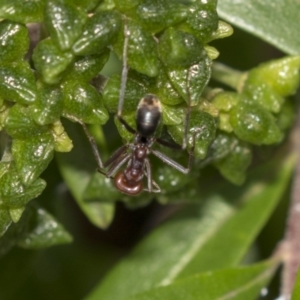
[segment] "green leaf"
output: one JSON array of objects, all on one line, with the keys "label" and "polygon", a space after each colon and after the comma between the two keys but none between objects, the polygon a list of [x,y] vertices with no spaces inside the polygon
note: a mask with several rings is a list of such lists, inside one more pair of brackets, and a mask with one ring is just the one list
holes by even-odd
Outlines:
[{"label": "green leaf", "polygon": [[266,83],[274,92],[281,96],[286,97],[295,94],[299,86],[300,74],[300,56],[289,56],[278,59],[264,63],[253,69],[249,71],[247,79],[245,83],[245,89],[249,83],[256,84],[260,86],[262,81]]},{"label": "green leaf", "polygon": [[188,6],[182,3],[176,1],[160,0],[145,0],[136,8],[136,15],[139,22],[143,27],[144,29],[153,34],[157,33],[161,31],[166,28],[176,24],[182,21],[187,17],[188,13]]},{"label": "green leaf", "polygon": [[68,68],[67,73],[64,79],[65,80],[70,80],[74,79],[87,82],[91,80],[97,75],[98,75],[108,60],[109,58],[110,51],[108,49],[99,55],[100,54],[98,54],[76,58],[74,63]]},{"label": "green leaf", "polygon": [[46,38],[48,39],[43,40],[38,44],[34,50],[33,54],[33,58],[34,64],[36,68],[42,75],[43,79],[46,83],[51,84],[57,83],[60,79],[60,75],[69,65],[73,59],[73,53],[65,51],[61,51],[56,45],[51,38]]},{"label": "green leaf", "polygon": [[71,116],[81,120],[86,123],[93,124],[105,124],[108,119],[108,113],[104,107],[101,94],[91,85],[87,83],[75,80],[71,80],[64,83],[63,88],[64,102],[63,115],[67,117]]},{"label": "green leaf", "polygon": [[63,95],[60,88],[57,86],[43,84],[40,82],[38,86],[38,94],[37,101],[31,106],[32,116],[35,122],[41,125],[45,125],[53,123],[59,120],[62,113],[63,107]]},{"label": "green leaf", "polygon": [[[83,129],[73,124],[67,123],[66,125],[67,131],[70,135],[74,143],[74,150],[66,155],[58,153],[57,158],[61,173],[71,192],[80,207],[90,221],[96,226],[100,228],[107,228],[112,221],[114,213],[114,204],[109,203],[89,202],[84,202],[84,192],[89,182],[92,175],[97,168],[94,156],[91,153],[91,147],[83,133]],[[84,152],[84,159],[81,158]],[[100,173],[99,176],[103,176]]]},{"label": "green leaf", "polygon": [[300,3],[296,1],[276,0],[254,1],[248,1],[247,3],[240,1],[223,0],[218,2],[218,12],[220,17],[226,21],[255,35],[266,41],[285,52],[291,54],[299,54],[300,42],[299,28],[295,26],[300,18]]},{"label": "green leaf", "polygon": [[[177,91],[183,98],[187,103],[189,100],[189,96],[192,106],[196,105],[199,101],[203,91],[206,86],[207,85],[211,75],[211,65],[212,63],[209,57],[206,55],[199,63],[194,65],[189,68],[177,68],[171,69],[170,67],[167,71],[170,80],[173,85]],[[188,85],[189,87],[189,93],[188,90]]]},{"label": "green leaf", "polygon": [[281,142],[283,135],[276,123],[276,121],[272,114],[261,106],[257,104],[243,103],[242,101],[230,111],[230,117],[229,121],[235,133],[240,139],[257,145],[266,144],[266,145]]},{"label": "green leaf", "polygon": [[18,171],[13,163],[11,163],[9,171],[4,174],[0,179],[0,192],[1,198],[0,203],[0,207],[19,208],[24,207],[29,201],[38,196],[42,193],[46,186],[46,182],[39,178],[35,181],[29,186],[25,186],[22,182]]},{"label": "green leaf", "polygon": [[24,57],[28,50],[29,45],[29,41],[28,32],[26,26],[24,25],[8,21],[2,21],[0,24],[0,39],[1,45],[0,60],[6,62],[10,61],[13,62],[17,60],[21,60]]},{"label": "green leaf", "polygon": [[230,153],[225,157],[219,161],[214,164],[218,169],[223,176],[224,177],[231,182],[237,185],[241,185],[245,181],[246,177],[246,171],[251,162],[252,158],[252,153],[250,148],[248,144],[243,142],[239,140],[236,140],[236,143],[232,145],[230,149]]},{"label": "green leaf", "polygon": [[40,126],[34,121],[30,107],[26,107],[16,104],[10,109],[5,121],[5,129],[10,136],[17,138],[22,139],[35,136],[49,130],[46,126]]},{"label": "green leaf", "polygon": [[192,5],[189,6],[189,11],[187,15],[187,19],[181,24],[180,23],[179,29],[189,32],[196,36],[200,41],[205,42],[209,41],[213,37],[213,33],[218,29],[218,24],[219,18],[216,10],[217,6],[217,0],[208,0],[206,1],[192,1]]},{"label": "green leaf", "polygon": [[203,46],[193,35],[188,33],[182,32],[173,28],[168,28],[164,32],[160,38],[159,43],[158,49],[160,58],[165,65],[169,67],[181,68],[188,67],[199,62],[200,60],[205,58],[206,54]]},{"label": "green leaf", "polygon": [[199,300],[225,299],[232,300],[251,300],[255,299],[259,296],[261,289],[267,285],[271,279],[276,269],[276,262],[266,262],[246,267],[227,269],[218,271],[200,274],[177,281],[170,285],[156,288],[126,299],[131,300],[151,300],[155,299],[174,300]]},{"label": "green leaf", "polygon": [[36,100],[36,87],[34,75],[28,63],[24,61],[17,62],[9,63],[4,63],[0,64],[0,96],[8,100],[22,104],[30,104]]},{"label": "green leaf", "polygon": [[82,31],[83,26],[86,21],[86,14],[82,12],[79,8],[63,0],[51,0],[46,2],[45,17],[45,23],[53,40],[55,44],[59,45],[61,50],[65,50],[70,49],[77,38],[78,38]]},{"label": "green leaf", "polygon": [[46,248],[55,245],[63,244],[72,242],[72,237],[54,217],[42,208],[35,208],[33,213],[31,217],[29,230],[18,240],[17,245],[23,248],[28,249],[37,249]]},{"label": "green leaf", "polygon": [[[156,85],[154,91],[155,95],[159,98],[162,103],[169,105],[173,105],[173,106],[181,103],[185,101],[184,100],[177,90],[176,90],[171,82],[165,69],[162,65],[159,69],[158,77],[157,75],[156,80]],[[163,113],[165,113],[164,110]]]},{"label": "green leaf", "polygon": [[[158,59],[157,48],[156,43],[152,35],[147,32],[136,22],[128,19],[127,22],[127,29],[129,33],[128,48],[128,65],[133,69],[140,73],[144,74],[150,77],[155,77],[158,73]],[[124,40],[124,31],[123,27],[118,36],[116,41],[113,45],[113,50],[121,60],[122,59]]]},{"label": "green leaf", "polygon": [[[203,159],[206,155],[208,148],[213,141],[215,137],[217,126],[216,121],[210,114],[203,111],[196,110],[191,112],[188,135],[188,146],[189,148],[193,147],[193,139],[195,136],[195,156],[201,159]],[[168,126],[168,131],[175,142],[180,145],[182,144],[183,138],[185,131],[185,124],[184,121],[181,125]]]},{"label": "green leaf", "polygon": [[98,12],[88,19],[84,27],[82,34],[75,43],[72,48],[74,53],[77,55],[87,55],[98,54],[102,52],[106,47],[110,45],[120,30],[121,24],[121,18],[120,14],[114,11],[107,11],[105,12]]},{"label": "green leaf", "polygon": [[12,146],[12,152],[16,166],[18,172],[23,184],[27,186],[33,183],[47,167],[53,157],[54,145],[54,139],[51,133],[45,133],[23,140],[14,139]]},{"label": "green leaf", "polygon": [[25,24],[30,23],[41,22],[43,19],[44,8],[46,0],[23,1],[17,0],[2,0],[0,4],[0,19],[7,19]]},{"label": "green leaf", "polygon": [[181,214],[167,222],[154,231],[135,248],[133,252],[119,263],[93,292],[88,299],[110,299],[119,300],[159,286],[169,284],[178,278],[182,278],[206,271],[216,270],[237,265],[247,252],[249,247],[270,216],[289,183],[294,163],[294,157],[289,157],[284,160],[275,159],[271,165],[261,167],[250,178],[244,187],[236,189],[233,196],[231,185],[227,185],[226,189],[212,190],[207,198],[203,193],[198,196],[203,203],[200,207],[195,205],[188,208]]},{"label": "green leaf", "polygon": [[[136,81],[129,78],[127,81],[124,100],[123,112],[135,112],[135,111],[140,100],[144,97],[148,90],[143,85]],[[109,79],[103,90],[103,97],[105,105],[110,113],[116,113],[118,105],[120,90],[121,80],[120,76],[114,73]]]}]

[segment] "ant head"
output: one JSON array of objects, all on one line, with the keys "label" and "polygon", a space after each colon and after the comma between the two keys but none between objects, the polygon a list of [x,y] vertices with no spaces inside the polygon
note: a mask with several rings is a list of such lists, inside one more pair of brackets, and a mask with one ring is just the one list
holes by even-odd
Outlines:
[{"label": "ant head", "polygon": [[140,135],[144,137],[148,137],[152,136],[155,132],[159,124],[160,124],[162,112],[160,100],[154,95],[150,94],[149,94],[140,100],[137,110],[136,117],[137,131]]}]

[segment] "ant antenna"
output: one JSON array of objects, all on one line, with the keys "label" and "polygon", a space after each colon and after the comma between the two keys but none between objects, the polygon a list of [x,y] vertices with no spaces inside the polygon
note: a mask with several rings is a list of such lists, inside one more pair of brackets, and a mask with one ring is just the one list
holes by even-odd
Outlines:
[{"label": "ant antenna", "polygon": [[119,96],[118,111],[117,113],[118,117],[121,117],[122,113],[123,106],[124,102],[126,85],[127,80],[128,68],[127,62],[128,44],[130,31],[129,33],[128,29],[127,22],[125,18],[124,19],[124,36],[123,53],[122,58],[123,56],[123,65],[121,83],[120,92]]},{"label": "ant antenna", "polygon": [[186,91],[188,99],[188,106],[186,112],[185,122],[184,127],[184,134],[183,138],[182,147],[183,150],[186,149],[187,145],[188,133],[190,119],[191,109],[191,96],[190,89],[191,71],[191,66],[188,70],[188,72],[186,78]]}]

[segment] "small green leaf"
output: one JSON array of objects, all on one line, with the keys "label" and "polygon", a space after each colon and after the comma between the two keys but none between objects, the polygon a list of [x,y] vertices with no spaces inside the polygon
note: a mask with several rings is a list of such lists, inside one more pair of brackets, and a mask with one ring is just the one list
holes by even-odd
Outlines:
[{"label": "small green leaf", "polygon": [[187,19],[179,26],[180,29],[191,33],[198,38],[201,42],[206,42],[212,39],[213,34],[218,28],[218,24],[219,18],[216,10],[217,4],[217,0],[209,0],[207,1],[193,1],[192,5],[189,6],[189,11],[187,15]]},{"label": "small green leaf", "polygon": [[33,213],[31,217],[30,227],[28,231],[18,240],[17,245],[23,248],[28,249],[37,249],[46,248],[55,245],[64,244],[72,242],[72,237],[54,217],[42,208],[35,208]]},{"label": "small green leaf", "polygon": [[73,146],[72,140],[69,138],[62,125],[60,121],[53,123],[52,132],[54,139],[54,143],[55,151],[60,152],[69,152],[72,150]]},{"label": "small green leaf", "polygon": [[73,59],[73,54],[67,51],[63,52],[56,46],[51,38],[46,38],[48,39],[43,40],[38,44],[34,50],[33,57],[34,64],[36,68],[42,75],[43,79],[46,83],[51,84],[57,83],[60,79],[60,75],[69,65]]},{"label": "small green leaf", "polygon": [[167,67],[174,68],[186,68],[190,66],[199,62],[206,57],[206,53],[203,46],[193,35],[188,33],[182,32],[171,27],[166,30],[162,35],[159,40],[159,44],[158,49],[159,56],[162,61]]},{"label": "small green leaf", "polygon": [[33,119],[32,113],[30,107],[26,107],[16,104],[10,109],[5,121],[5,129],[10,136],[16,138],[22,139],[35,136],[48,130],[47,126],[41,126],[36,123]]},{"label": "small green leaf", "polygon": [[53,136],[49,133],[45,133],[29,138],[20,140],[16,139],[13,140],[12,148],[12,152],[16,166],[18,172],[23,184],[27,186],[33,183],[47,167],[53,157],[54,145],[54,141]]},{"label": "small green leaf", "polygon": [[29,41],[28,32],[25,25],[3,20],[0,24],[0,41],[1,45],[0,60],[6,62],[11,61],[9,62],[14,62],[17,60],[23,59],[28,50],[29,45]]},{"label": "small green leaf", "polygon": [[0,179],[0,196],[1,194],[0,206],[4,205],[11,208],[20,208],[24,206],[31,200],[41,194],[45,187],[46,183],[43,179],[38,179],[31,184],[30,186],[26,187],[22,182],[18,171],[15,166],[11,164],[9,171],[3,175]]},{"label": "small green leaf", "polygon": [[35,101],[37,95],[35,80],[33,72],[30,68],[29,64],[23,60],[18,62],[8,63],[4,63],[0,64],[0,96],[8,100],[22,104],[29,104]]},{"label": "small green leaf", "polygon": [[[129,112],[135,112],[136,109],[140,100],[147,94],[147,90],[145,86],[138,82],[129,78],[128,78],[126,86],[124,101],[123,111],[124,113]],[[116,113],[117,111],[118,104],[120,92],[120,88],[121,82],[120,76],[115,74],[116,75],[112,75],[106,84],[103,91],[103,99],[106,106],[110,113]]]},{"label": "small green leaf", "polygon": [[[193,145],[193,138],[195,135],[195,156],[201,159],[203,159],[206,155],[208,148],[214,139],[215,137],[217,127],[216,120],[209,114],[205,112],[201,111],[192,111],[190,118],[189,127],[188,145],[190,149]],[[183,122],[182,124],[173,126],[168,126],[168,131],[175,142],[181,145],[182,143],[185,130],[185,123]]]},{"label": "small green leaf", "polygon": [[[90,180],[91,176],[95,171],[97,167],[95,161],[95,159],[91,152],[91,147],[83,133],[83,129],[75,126],[75,124],[66,123],[67,133],[70,134],[75,146],[72,152],[67,155],[65,155],[58,153],[57,158],[60,170],[63,177],[76,201],[89,220],[96,226],[100,228],[107,228],[112,221],[114,214],[114,204],[110,203],[90,202],[84,202],[84,192]],[[79,159],[82,155],[82,153],[85,153],[85,159]]]},{"label": "small green leaf", "polygon": [[82,12],[79,8],[63,0],[50,0],[46,2],[45,17],[45,23],[53,41],[59,46],[61,50],[65,50],[70,49],[77,38],[78,38],[82,31],[83,26],[86,21],[86,14]]},{"label": "small green leaf", "polygon": [[41,125],[45,125],[53,123],[57,121],[60,117],[62,113],[63,107],[63,95],[60,88],[56,86],[49,86],[45,84],[40,83],[38,86],[38,94],[37,101],[31,106],[32,116],[35,122]]},{"label": "small green leaf", "polygon": [[[190,97],[191,104],[194,106],[200,101],[200,97],[210,78],[211,74],[211,60],[207,56],[203,60],[187,69],[168,69],[168,75],[171,82],[183,99],[188,102]],[[189,93],[188,90],[188,85],[189,87]]]},{"label": "small green leaf", "polygon": [[270,144],[277,143],[281,141],[283,136],[281,132],[276,124],[275,119],[267,110],[257,104],[256,105],[248,103],[241,102],[230,111],[230,123],[235,133],[240,139],[257,145],[266,144]]},{"label": "small green leaf", "polygon": [[68,68],[67,73],[64,79],[65,80],[74,80],[74,79],[87,82],[91,80],[97,75],[98,75],[108,60],[109,58],[109,51],[108,49],[99,55],[100,54],[98,54],[76,58],[74,63]]},{"label": "small green leaf", "polygon": [[259,82],[263,82],[271,88],[276,93],[281,96],[286,97],[295,94],[299,86],[300,76],[300,56],[293,56],[289,57],[285,57],[281,59],[274,60],[260,65],[256,68],[249,71],[248,77],[245,83],[245,89],[249,83],[255,83],[259,85]]},{"label": "small green leaf", "polygon": [[163,112],[163,123],[166,125],[178,125],[183,123],[185,119],[186,110],[186,106],[185,106],[181,104],[173,106],[167,105],[163,103],[162,102]]},{"label": "small green leaf", "polygon": [[[168,165],[160,163],[159,162],[153,171],[155,181],[161,189],[161,194],[166,194],[180,191],[186,188],[186,186],[191,180],[190,176],[187,176],[181,172],[175,170]],[[188,159],[188,153],[178,150],[178,153],[174,153],[176,150],[172,150],[173,155],[170,157],[179,163],[186,167]],[[183,156],[187,156],[185,160],[179,159]],[[187,191],[184,192],[187,193]],[[173,200],[176,201],[176,199]]]},{"label": "small green leaf", "polygon": [[77,55],[87,55],[98,54],[102,52],[106,47],[110,45],[120,30],[121,24],[121,18],[120,14],[114,11],[107,11],[105,12],[98,12],[88,19],[84,27],[82,34],[75,43],[72,48],[74,53]]},{"label": "small green leaf", "polygon": [[248,78],[248,79],[243,90],[243,94],[249,103],[257,103],[263,107],[267,110],[274,113],[279,113],[283,104],[285,99],[277,93],[268,85],[265,82],[262,78]]},{"label": "small green leaf", "polygon": [[9,209],[9,213],[13,222],[15,223],[19,222],[20,218],[21,218],[24,211],[26,207],[25,206],[23,207],[17,208],[13,208]]},{"label": "small green leaf", "polygon": [[93,124],[104,124],[108,119],[108,113],[105,108],[103,104],[102,97],[94,87],[87,83],[82,82],[73,80],[66,82],[63,87],[64,103],[63,115],[67,117],[69,116],[74,117],[81,120],[86,123]]},{"label": "small green leaf", "polygon": [[142,24],[143,28],[152,34],[157,33],[168,27],[172,26],[183,21],[187,17],[188,13],[188,6],[183,3],[173,1],[171,2],[167,0],[145,0],[136,8],[136,15],[138,20],[140,24]]},{"label": "small green leaf", "polygon": [[237,185],[243,184],[246,178],[246,171],[251,162],[252,157],[252,153],[250,148],[247,144],[243,142],[238,140],[234,146],[230,148],[230,153],[224,158],[214,164],[223,176],[224,177],[231,182]]},{"label": "small green leaf", "polygon": [[[143,30],[137,22],[127,19],[127,29],[129,34],[128,47],[128,65],[133,69],[140,73],[144,74],[150,77],[155,77],[158,73],[158,56],[156,47],[156,43],[152,35]],[[116,41],[113,45],[113,50],[121,60],[122,59],[124,40],[124,29],[121,30]]]},{"label": "small green leaf", "polygon": [[46,0],[23,1],[17,0],[2,0],[0,4],[0,19],[7,19],[25,24],[39,22],[43,21],[44,9]]},{"label": "small green leaf", "polygon": [[217,30],[212,33],[211,40],[219,39],[231,36],[233,33],[233,29],[231,25],[219,19],[218,26]]},{"label": "small green leaf", "polygon": [[275,272],[277,266],[277,262],[265,262],[250,266],[220,270],[213,272],[203,273],[177,281],[172,284],[165,286],[156,288],[134,296],[126,298],[126,300],[151,300],[155,299],[174,300],[179,300],[183,299],[188,300],[210,300],[214,299],[243,300],[251,300],[255,299],[259,296],[261,289],[265,287],[270,281]]},{"label": "small green leaf", "polygon": [[160,100],[163,103],[169,105],[176,105],[181,103],[185,101],[174,87],[171,82],[166,71],[163,66],[161,66],[157,77],[156,78],[156,83],[155,87],[154,92]]}]

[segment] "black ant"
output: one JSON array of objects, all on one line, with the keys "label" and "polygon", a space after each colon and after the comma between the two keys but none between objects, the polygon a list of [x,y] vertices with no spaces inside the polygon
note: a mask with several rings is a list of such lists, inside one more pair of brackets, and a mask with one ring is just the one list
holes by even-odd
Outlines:
[{"label": "black ant", "polygon": [[[138,105],[136,115],[136,131],[123,119],[122,114],[128,70],[127,63],[127,53],[129,34],[125,23],[124,30],[123,69],[117,117],[123,126],[131,133],[135,135],[134,141],[122,146],[103,164],[96,144],[93,138],[89,133],[85,125],[80,121],[92,146],[93,152],[98,164],[98,171],[103,174],[108,178],[112,178],[117,189],[121,192],[131,196],[140,194],[143,190],[149,192],[158,193],[161,191],[158,185],[152,178],[152,171],[149,158],[149,154],[153,154],[165,163],[186,175],[190,170],[193,158],[193,146],[189,155],[188,166],[184,167],[175,161],[159,151],[152,149],[152,147],[156,142],[164,146],[175,149],[185,149],[187,143],[186,139],[190,112],[190,104],[189,102],[185,123],[185,128],[183,144],[182,146],[177,145],[156,137],[154,135],[161,121],[162,113],[161,103],[155,95],[149,94],[142,98]],[[143,179],[145,175],[147,178],[147,188],[143,188]],[[195,144],[195,136],[198,131],[193,134],[193,144]],[[119,169],[127,163],[126,169],[121,170]],[[108,172],[103,170],[109,166]]]}]

